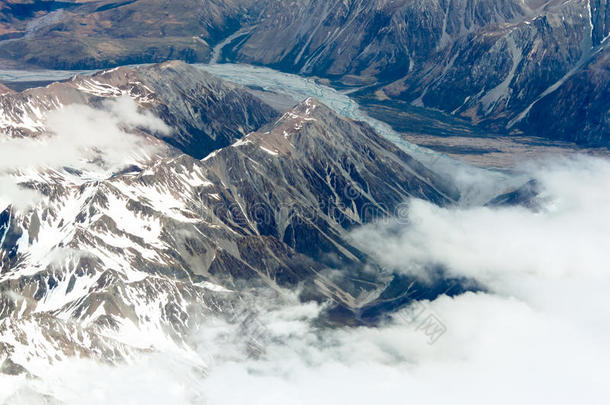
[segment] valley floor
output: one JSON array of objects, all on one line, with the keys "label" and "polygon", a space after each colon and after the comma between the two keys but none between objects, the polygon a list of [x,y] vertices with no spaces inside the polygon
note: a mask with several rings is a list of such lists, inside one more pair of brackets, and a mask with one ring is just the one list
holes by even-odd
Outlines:
[{"label": "valley floor", "polygon": [[517,135],[497,134],[480,129],[457,117],[442,112],[416,107],[403,103],[375,100],[364,97],[358,99],[361,108],[367,115],[387,123],[406,141],[467,162],[480,167],[495,169],[509,169],[518,167],[520,163],[552,157],[580,154],[595,156],[608,156],[610,152],[607,148],[585,148],[574,143],[548,139],[530,135],[521,134]]}]

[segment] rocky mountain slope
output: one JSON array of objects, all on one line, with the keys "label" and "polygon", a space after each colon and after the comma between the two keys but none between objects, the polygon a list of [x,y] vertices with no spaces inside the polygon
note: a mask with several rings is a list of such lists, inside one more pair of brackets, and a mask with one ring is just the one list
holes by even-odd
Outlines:
[{"label": "rocky mountain slope", "polygon": [[[418,197],[446,206],[461,198],[457,189],[379,135],[366,124],[343,118],[314,99],[307,99],[258,132],[252,132],[198,161],[190,149],[171,147],[174,138],[160,138],[159,133],[132,120],[119,126],[153,149],[142,156],[119,161],[111,171],[100,158],[88,163],[85,171],[70,163],[4,172],[23,189],[38,193],[40,197],[27,206],[5,202],[0,212],[0,352],[3,373],[36,375],[51,363],[76,355],[111,362],[126,360],[136,352],[165,349],[188,359],[191,349],[184,333],[210,314],[225,314],[228,319],[245,294],[252,289],[299,290],[303,299],[331,300],[336,308],[346,309],[354,323],[362,309],[378,308],[381,295],[386,309],[414,298],[396,286],[392,272],[382,270],[352,243],[347,232],[358,225],[400,212],[407,197]],[[20,93],[0,96],[5,119],[1,130],[5,142],[48,136],[46,115],[77,102],[99,108],[105,101],[127,97],[137,104],[140,114],[149,114],[164,122],[176,133],[200,138],[208,135],[187,125],[209,125],[211,112],[229,98],[264,108],[259,100],[244,95],[245,91],[181,63],[169,62],[162,65],[135,69],[123,68]],[[448,286],[412,289],[417,297],[433,297]],[[252,117],[237,115],[233,125],[246,128]],[[176,92],[193,95],[178,104]],[[202,115],[184,112],[205,111]]]},{"label": "rocky mountain slope", "polygon": [[610,122],[610,116],[608,104],[610,97],[610,52],[604,49],[593,55],[590,60],[581,68],[565,79],[556,90],[542,97],[538,102],[534,103],[528,113],[518,125],[525,130],[550,138],[568,140],[587,145],[608,145]]},{"label": "rocky mountain slope", "polygon": [[33,1],[10,0],[0,5],[0,34],[1,58],[23,61],[32,64],[75,69],[86,67],[102,68],[125,64],[148,62],[158,62],[174,59],[190,61],[202,61],[209,57],[210,43],[214,43],[236,30],[247,11],[244,7],[253,1],[247,0],[212,0],[203,2],[198,0],[165,1],[161,0],[94,1],[80,0],[58,1],[47,0]]},{"label": "rocky mountain slope", "polygon": [[[594,145],[608,145],[610,130],[607,125],[609,105],[606,97],[595,97],[607,91],[607,39],[610,33],[610,14],[605,1],[432,1],[416,2],[408,0],[375,2],[362,0],[334,4],[312,0],[301,2],[299,9],[282,2],[275,3],[267,17],[225,48],[224,55],[229,60],[265,65],[288,71],[328,78],[342,85],[373,85],[363,93],[376,92],[387,97],[465,117],[473,123],[497,132],[513,132],[517,129],[530,134]],[[559,108],[544,111],[549,115],[529,114],[532,107],[557,103],[576,106],[567,114]],[[559,131],[548,123],[569,121],[584,123],[581,127],[568,126]],[[566,86],[577,86],[582,90],[569,96]]]},{"label": "rocky mountain slope", "polygon": [[45,129],[40,120],[44,114],[63,105],[78,104],[96,105],[104,98],[127,95],[136,100],[139,105],[161,119],[174,130],[167,136],[159,135],[164,141],[199,159],[214,150],[227,145],[277,116],[278,112],[246,91],[182,62],[169,62],[156,67],[126,68],[111,69],[93,76],[78,76],[70,81],[52,84],[46,87],[27,90],[22,93],[0,99],[0,129],[11,136],[27,136],[39,134]]}]

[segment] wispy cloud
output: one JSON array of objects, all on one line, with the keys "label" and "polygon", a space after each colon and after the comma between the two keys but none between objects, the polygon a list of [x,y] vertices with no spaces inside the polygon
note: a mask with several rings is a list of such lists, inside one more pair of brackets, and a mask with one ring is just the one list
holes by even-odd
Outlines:
[{"label": "wispy cloud", "polygon": [[19,186],[20,179],[12,174],[31,169],[59,169],[66,167],[96,173],[103,177],[123,166],[135,162],[139,158],[155,153],[158,149],[154,142],[144,136],[138,129],[151,133],[160,133],[167,134],[170,130],[164,122],[147,111],[140,111],[136,103],[130,97],[124,96],[119,98],[105,101],[99,109],[84,105],[71,105],[49,112],[46,117],[46,134],[36,138],[0,138],[0,198],[5,204],[27,205],[35,201],[36,193]]}]

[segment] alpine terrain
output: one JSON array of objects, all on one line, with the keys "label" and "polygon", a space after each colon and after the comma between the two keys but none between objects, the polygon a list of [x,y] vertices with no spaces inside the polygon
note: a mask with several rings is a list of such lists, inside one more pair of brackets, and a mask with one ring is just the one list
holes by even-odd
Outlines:
[{"label": "alpine terrain", "polygon": [[602,0],[7,0],[0,2],[0,404],[355,404],[609,404],[609,364],[610,207],[610,3]]}]

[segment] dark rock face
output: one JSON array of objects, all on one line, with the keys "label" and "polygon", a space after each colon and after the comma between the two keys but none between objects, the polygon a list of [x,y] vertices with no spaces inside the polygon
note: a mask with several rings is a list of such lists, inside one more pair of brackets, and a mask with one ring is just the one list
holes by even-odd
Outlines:
[{"label": "dark rock face", "polygon": [[517,189],[505,193],[494,198],[485,205],[494,207],[503,206],[507,206],[522,205],[535,210],[539,206],[536,200],[540,192],[540,186],[535,180],[531,180]]},{"label": "dark rock face", "polygon": [[[522,18],[495,26],[488,26],[458,38],[450,45],[438,51],[432,59],[425,62],[421,69],[415,69],[402,79],[386,87],[387,94],[424,106],[436,108],[468,118],[474,123],[498,132],[520,129],[528,134],[544,136],[554,139],[570,139],[586,145],[600,145],[600,138],[608,144],[610,131],[607,125],[600,125],[600,115],[608,114],[609,102],[599,98],[600,103],[584,116],[585,123],[571,138],[551,130],[539,131],[550,121],[560,122],[565,118],[560,108],[550,111],[547,119],[538,120],[539,116],[531,116],[531,111],[545,107],[536,107],[538,103],[586,106],[596,92],[590,90],[599,89],[595,75],[585,73],[586,68],[600,52],[604,53],[606,44],[596,39],[596,32],[607,29],[591,25],[601,9],[590,9],[587,1],[550,3],[533,13],[525,12]],[[590,91],[577,93],[568,99],[566,92],[556,92],[569,79],[573,85]]]},{"label": "dark rock face", "polygon": [[[416,64],[429,59],[439,47],[460,36],[486,25],[509,21],[523,12],[519,2],[507,1],[442,1],[381,1],[355,0],[336,4],[317,0],[301,1],[298,6],[283,2],[266,2],[265,16],[254,27],[244,40],[238,41],[229,53],[236,60],[273,66],[296,72],[347,80],[354,76],[363,81],[387,81],[400,78]],[[272,39],[276,41],[274,46],[269,46]]]},{"label": "dark rock face", "polygon": [[23,233],[21,228],[15,225],[13,215],[13,209],[9,207],[0,214],[0,249],[3,253],[0,257],[3,267],[16,265],[18,261],[17,255],[19,247],[18,242]]},{"label": "dark rock face", "polygon": [[610,6],[607,1],[601,0],[590,0],[589,4],[591,11],[592,19],[591,17],[592,31],[592,41],[594,46],[599,46],[607,38],[610,31]]},{"label": "dark rock face", "polygon": [[533,105],[527,116],[519,126],[546,138],[565,140],[592,146],[610,146],[610,110],[607,103],[610,98],[610,51],[605,50],[594,57],[590,63],[570,77],[555,91],[544,97],[540,101]]},{"label": "dark rock face", "polygon": [[158,69],[141,69],[138,74],[143,83],[151,87],[157,95],[158,101],[151,110],[175,130],[171,137],[164,138],[167,142],[194,157],[200,159],[217,149],[227,146],[233,141],[242,137],[247,133],[257,129],[277,116],[278,112],[263,102],[242,89],[183,63],[175,62],[160,65]]}]

